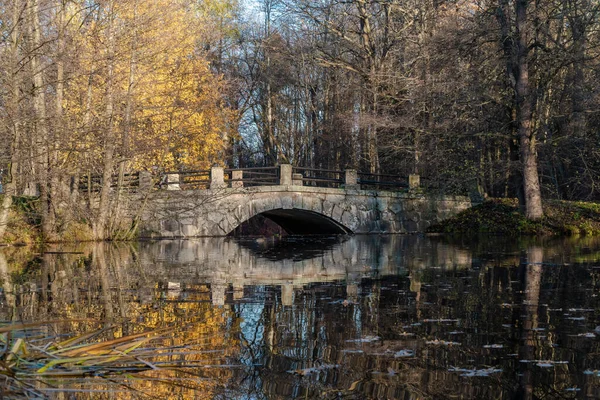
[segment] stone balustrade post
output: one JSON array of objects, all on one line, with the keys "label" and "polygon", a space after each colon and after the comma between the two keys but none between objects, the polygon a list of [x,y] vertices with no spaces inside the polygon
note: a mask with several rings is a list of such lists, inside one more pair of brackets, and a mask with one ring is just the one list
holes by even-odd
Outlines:
[{"label": "stone balustrade post", "polygon": [[147,171],[140,171],[139,174],[138,191],[143,192],[150,191],[153,187],[154,186],[151,173]]},{"label": "stone balustrade post", "polygon": [[420,187],[420,176],[415,174],[411,175],[409,175],[409,191],[415,191],[419,189]]},{"label": "stone balustrade post", "polygon": [[224,181],[224,168],[222,167],[213,167],[211,168],[210,177],[210,189],[217,189],[226,187],[226,185]]},{"label": "stone balustrade post", "polygon": [[222,306],[225,304],[227,284],[220,282],[215,283],[211,283],[211,291],[212,305],[217,306]]},{"label": "stone balustrade post", "polygon": [[292,175],[292,185],[297,186],[303,186],[303,175],[300,173],[295,173],[293,174]]},{"label": "stone balustrade post", "polygon": [[280,185],[288,186],[293,184],[292,179],[292,165],[288,164],[281,164],[280,167]]},{"label": "stone balustrade post", "polygon": [[360,185],[358,183],[358,175],[357,171],[353,169],[348,169],[350,170],[345,170],[344,179],[344,188],[347,189],[360,189]]},{"label": "stone balustrade post", "polygon": [[167,174],[167,180],[166,182],[167,190],[181,190],[180,185],[180,175],[178,174]]},{"label": "stone balustrade post", "polygon": [[281,285],[281,300],[283,305],[286,306],[292,306],[294,301],[294,289],[293,285],[288,283],[289,284],[285,284]]},{"label": "stone balustrade post", "polygon": [[[231,179],[232,179],[231,183],[231,187],[234,188],[241,188],[245,185],[243,185],[243,181],[240,180],[243,179],[243,171],[239,170],[233,170],[231,174]],[[239,180],[241,181],[236,181]]]}]

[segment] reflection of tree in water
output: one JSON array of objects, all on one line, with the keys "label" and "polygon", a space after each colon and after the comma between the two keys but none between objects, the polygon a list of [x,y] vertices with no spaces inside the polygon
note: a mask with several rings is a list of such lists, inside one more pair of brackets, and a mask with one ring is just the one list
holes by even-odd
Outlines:
[{"label": "reflection of tree in water", "polygon": [[[346,281],[316,282],[295,288],[294,301],[285,300],[283,290],[265,283],[248,286],[230,296],[231,286],[224,285],[226,300],[220,307],[211,304],[212,281],[188,280],[175,287],[157,276],[156,264],[142,264],[144,246],[111,245],[81,251],[86,254],[46,254],[39,270],[13,281],[15,313],[25,320],[83,318],[88,320],[53,324],[46,334],[82,333],[107,328],[95,341],[167,327],[172,329],[147,345],[155,353],[145,360],[159,365],[164,370],[140,371],[132,376],[113,377],[114,383],[96,378],[83,382],[62,382],[68,387],[100,389],[124,384],[140,392],[122,393],[114,398],[133,398],[141,393],[165,398],[177,395],[182,397],[325,398],[494,398],[524,395],[557,397],[570,388],[580,388],[579,394],[591,397],[598,396],[598,378],[582,372],[600,370],[598,339],[583,337],[600,324],[598,315],[600,284],[598,263],[558,263],[552,249],[530,246],[521,255],[510,249],[503,261],[498,254],[491,263],[481,258],[471,263],[470,254],[420,239],[403,240],[386,238],[387,242],[362,241],[359,249],[379,255],[358,260],[375,264],[379,268],[389,262],[403,262],[411,276],[392,274],[355,274],[351,292]],[[539,361],[566,361],[570,363],[539,367]],[[10,266],[0,266],[4,276],[13,276]],[[8,319],[8,309],[4,306],[0,319]],[[168,265],[182,269],[184,263]],[[391,245],[390,251],[379,251]]]}]

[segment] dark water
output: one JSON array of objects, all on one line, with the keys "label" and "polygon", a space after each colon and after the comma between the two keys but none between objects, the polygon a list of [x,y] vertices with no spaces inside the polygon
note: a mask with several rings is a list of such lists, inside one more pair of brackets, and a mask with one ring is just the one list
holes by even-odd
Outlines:
[{"label": "dark water", "polygon": [[[286,242],[260,239],[214,239],[107,244],[51,248],[41,255],[22,249],[0,249],[0,271],[3,281],[0,311],[0,321],[53,321],[21,334],[40,345],[103,329],[88,341],[103,341],[143,332],[157,332],[144,342],[136,368],[91,370],[88,376],[20,377],[24,383],[51,398],[150,398],[285,399],[292,398],[405,399],[600,398],[600,239],[520,240],[490,239],[473,242],[413,236],[359,236],[341,237],[286,238]],[[67,367],[55,367],[50,372],[66,371]]]}]

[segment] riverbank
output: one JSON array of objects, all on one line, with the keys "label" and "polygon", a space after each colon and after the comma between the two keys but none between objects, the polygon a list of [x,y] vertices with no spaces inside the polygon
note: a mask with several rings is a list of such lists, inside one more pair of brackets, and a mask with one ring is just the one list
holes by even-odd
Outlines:
[{"label": "riverbank", "polygon": [[[18,196],[20,197],[13,197],[13,203],[10,212],[6,231],[4,235],[0,240],[0,245],[12,245],[16,246],[33,245],[37,243],[41,243],[42,239],[40,225],[40,217],[37,208],[37,199],[32,197]],[[0,195],[0,204],[4,196]]]},{"label": "riverbank", "polygon": [[544,218],[536,221],[529,220],[520,212],[517,199],[492,199],[462,212],[454,217],[432,226],[426,231],[430,233],[443,233],[472,235],[482,233],[504,235],[530,235],[547,236],[570,235],[600,235],[600,204],[587,202],[575,202],[555,200],[544,200]]},{"label": "riverbank", "polygon": [[[82,220],[66,219],[61,212],[57,212],[57,221],[56,225],[57,231],[49,237],[44,238],[42,234],[41,223],[41,215],[39,209],[39,199],[36,197],[22,196],[13,197],[13,203],[10,211],[7,229],[4,235],[0,240],[0,246],[25,246],[38,245],[45,242],[50,243],[59,243],[84,242],[93,240],[91,227]],[[3,195],[0,195],[0,203],[1,203]]]}]

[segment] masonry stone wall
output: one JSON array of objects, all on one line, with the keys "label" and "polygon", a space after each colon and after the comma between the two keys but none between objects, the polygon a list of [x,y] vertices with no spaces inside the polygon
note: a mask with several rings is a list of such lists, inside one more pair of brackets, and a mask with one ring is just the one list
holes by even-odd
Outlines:
[{"label": "masonry stone wall", "polygon": [[171,191],[157,190],[132,195],[129,203],[136,206],[124,212],[126,220],[138,214],[141,218],[140,231],[141,237],[182,237],[225,236],[245,221],[258,214],[276,209],[310,211],[330,218],[357,234],[385,234],[422,232],[430,225],[452,216],[472,206],[470,198],[457,196],[445,197],[431,197],[420,194],[351,189],[318,188],[305,186],[280,185],[242,188],[218,188],[206,190]]}]

